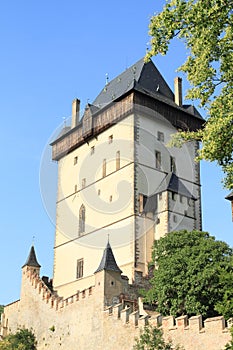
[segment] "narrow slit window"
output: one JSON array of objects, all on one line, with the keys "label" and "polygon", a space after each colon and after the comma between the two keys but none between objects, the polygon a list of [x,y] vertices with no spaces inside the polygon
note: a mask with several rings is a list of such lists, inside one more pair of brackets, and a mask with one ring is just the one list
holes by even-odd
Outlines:
[{"label": "narrow slit window", "polygon": [[83,204],[80,208],[79,213],[79,236],[83,235],[85,231],[85,224],[86,212],[85,207]]},{"label": "narrow slit window", "polygon": [[155,165],[156,169],[159,169],[160,171],[161,167],[161,152],[157,151],[155,151]]},{"label": "narrow slit window", "polygon": [[86,178],[83,178],[82,181],[82,189],[86,187]]},{"label": "narrow slit window", "polygon": [[120,168],[120,151],[117,151],[116,154],[116,170],[119,170]]},{"label": "narrow slit window", "polygon": [[176,162],[175,157],[172,157],[171,155],[170,160],[170,170],[171,172],[176,173]]},{"label": "narrow slit window", "polygon": [[78,156],[75,156],[74,159],[74,164],[75,166],[78,162]]},{"label": "narrow slit window", "polygon": [[108,139],[110,145],[113,141],[113,135],[110,135]]},{"label": "narrow slit window", "polygon": [[104,159],[103,162],[102,175],[102,177],[105,177],[106,175],[106,159]]},{"label": "narrow slit window", "polygon": [[77,265],[76,278],[78,279],[83,277],[83,273],[84,261],[83,259],[78,259],[77,261]]}]

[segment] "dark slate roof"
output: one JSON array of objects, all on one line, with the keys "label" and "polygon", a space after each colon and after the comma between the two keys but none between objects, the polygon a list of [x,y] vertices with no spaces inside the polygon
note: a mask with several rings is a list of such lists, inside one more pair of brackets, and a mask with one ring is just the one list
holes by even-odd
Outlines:
[{"label": "dark slate roof", "polygon": [[192,105],[188,105],[184,104],[186,105],[182,105],[182,109],[183,108],[190,113],[201,119],[203,119],[203,118],[196,108],[194,108],[196,107]]},{"label": "dark slate roof", "polygon": [[171,172],[163,179],[157,191],[157,193],[163,192],[165,191],[169,191],[180,194],[188,198],[196,199],[186,187],[182,181],[177,176],[177,175]]},{"label": "dark slate roof", "polygon": [[102,271],[102,270],[119,272],[122,273],[117,264],[110,245],[109,242],[108,242],[106,247],[104,251],[102,259],[98,268],[95,272],[96,273]]},{"label": "dark slate roof", "polygon": [[30,250],[29,255],[26,262],[22,267],[26,266],[37,267],[41,267],[41,266],[38,262],[36,256],[35,250],[33,245],[32,245]]},{"label": "dark slate roof", "polygon": [[145,202],[143,206],[143,211],[146,213],[151,212],[155,212],[157,209],[157,193],[150,196],[146,197],[145,198],[144,200]]},{"label": "dark slate roof", "polygon": [[115,101],[125,94],[131,90],[135,90],[140,92],[174,107],[183,110],[199,119],[203,120],[201,115],[193,105],[186,105],[178,106],[174,101],[174,94],[152,61],[146,63],[143,58],[137,62],[129,68],[105,85],[105,86],[100,93],[92,103],[99,109],[101,109],[112,102]]},{"label": "dark slate roof", "polygon": [[137,62],[114,79],[107,84],[93,102],[94,105],[100,108],[102,108],[123,95],[135,87],[136,84],[140,86],[141,88],[149,91],[158,93],[166,97],[171,100],[174,100],[174,95],[166,82],[158,70],[155,66],[152,61],[145,63],[143,58]]},{"label": "dark slate roof", "polygon": [[233,199],[233,190],[230,194],[225,197],[225,199],[232,201]]},{"label": "dark slate roof", "polygon": [[64,126],[59,133],[57,137],[56,135],[56,139],[58,139],[69,132],[71,130],[71,126]]}]

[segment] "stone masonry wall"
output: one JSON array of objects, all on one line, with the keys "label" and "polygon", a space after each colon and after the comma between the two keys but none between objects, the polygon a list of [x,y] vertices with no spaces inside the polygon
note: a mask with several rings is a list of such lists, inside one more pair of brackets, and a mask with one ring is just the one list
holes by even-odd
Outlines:
[{"label": "stone masonry wall", "polygon": [[173,317],[163,317],[161,326],[161,316],[149,316],[141,307],[135,312],[131,306],[124,307],[122,303],[104,308],[103,287],[101,282],[64,300],[51,291],[38,276],[28,271],[23,272],[21,300],[11,304],[5,308],[2,320],[1,335],[5,335],[9,332],[15,332],[18,327],[24,326],[34,330],[38,343],[37,350],[68,350],[104,349],[113,350],[131,350],[135,342],[135,337],[139,336],[141,330],[149,323],[162,328],[166,340],[172,340],[173,344],[182,344],[185,350],[198,350],[202,349],[215,350],[222,350],[230,338],[229,329],[225,327],[225,321],[222,316],[204,320],[204,326],[200,315],[189,319],[185,316],[177,318],[175,324]]}]

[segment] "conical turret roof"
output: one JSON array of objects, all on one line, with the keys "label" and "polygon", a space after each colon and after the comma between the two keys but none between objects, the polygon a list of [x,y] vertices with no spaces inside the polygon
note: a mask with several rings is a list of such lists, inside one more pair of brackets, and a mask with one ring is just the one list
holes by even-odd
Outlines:
[{"label": "conical turret roof", "polygon": [[36,256],[35,250],[33,245],[32,245],[26,262],[25,263],[22,267],[27,266],[35,267],[39,267],[40,269],[41,265],[38,262]]},{"label": "conical turret roof", "polygon": [[98,268],[95,272],[96,273],[102,271],[102,270],[119,272],[122,273],[122,272],[118,266],[117,264],[109,242],[108,242],[103,254],[102,259]]},{"label": "conical turret roof", "polygon": [[232,201],[233,199],[233,190],[230,194],[225,197],[225,199]]}]

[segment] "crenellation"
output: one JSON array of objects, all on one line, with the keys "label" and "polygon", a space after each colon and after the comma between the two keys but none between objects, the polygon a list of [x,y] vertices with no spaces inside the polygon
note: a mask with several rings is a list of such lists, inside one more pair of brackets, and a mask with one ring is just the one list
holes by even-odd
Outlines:
[{"label": "crenellation", "polygon": [[104,309],[104,314],[108,316],[114,315],[113,314],[113,306],[109,306]]},{"label": "crenellation", "polygon": [[200,315],[196,315],[198,316],[192,316],[189,320],[189,328],[194,331],[198,331],[197,332],[201,330],[202,328],[202,316]]},{"label": "crenellation", "polygon": [[221,331],[225,329],[226,328],[226,324],[225,320],[223,316],[217,316],[219,317],[207,318],[204,322],[204,327],[206,332],[210,332]]},{"label": "crenellation", "polygon": [[162,327],[165,329],[169,329],[167,330],[174,329],[174,317],[172,316],[166,316],[168,317],[163,317],[162,320]]},{"label": "crenellation", "polygon": [[140,317],[139,316],[138,322],[138,326],[139,328],[143,328],[149,324],[149,315],[144,315]]},{"label": "crenellation", "polygon": [[181,329],[181,330],[185,329],[188,325],[188,317],[186,314],[185,316],[181,316],[177,318],[176,319],[176,323],[177,329]]},{"label": "crenellation", "polygon": [[131,312],[131,308],[126,306],[125,308],[121,310],[120,315],[120,319],[122,320],[123,324],[125,324],[129,322],[129,316],[132,311]]},{"label": "crenellation", "polygon": [[135,311],[129,314],[129,322],[130,324],[135,326],[136,328],[138,325],[139,315],[139,311]]},{"label": "crenellation", "polygon": [[123,309],[123,303],[121,303],[114,305],[112,308],[112,313],[115,318],[118,319],[120,318],[121,312]]}]

